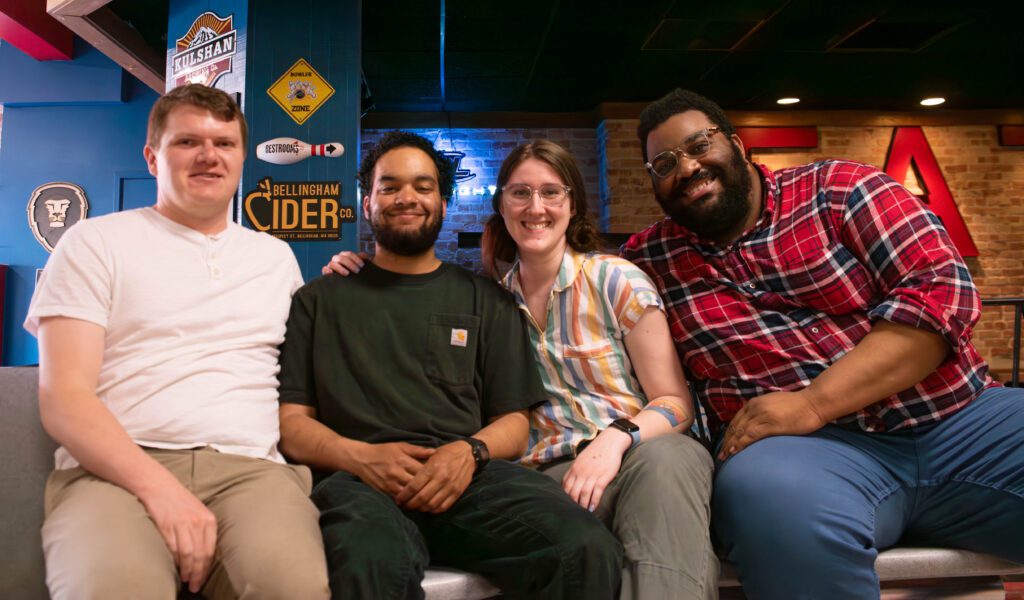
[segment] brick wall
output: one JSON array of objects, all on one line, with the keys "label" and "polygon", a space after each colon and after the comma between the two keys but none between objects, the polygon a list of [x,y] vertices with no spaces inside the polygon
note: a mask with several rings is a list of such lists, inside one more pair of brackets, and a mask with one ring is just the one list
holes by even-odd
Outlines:
[{"label": "brick wall", "polygon": [[[996,126],[924,126],[924,132],[979,252],[979,257],[967,259],[967,264],[983,297],[1024,296],[1024,150],[998,146]],[[639,144],[635,135],[637,121],[629,119],[603,121],[598,129],[599,155],[606,167],[601,174],[602,224],[608,231],[634,232],[661,217],[660,210],[651,194],[649,179],[641,164]],[[800,152],[764,151],[755,153],[753,159],[774,168],[796,165],[825,158],[845,158],[882,167],[893,133],[892,127],[839,127],[819,126],[819,148]],[[1000,378],[1007,378],[1012,334],[1013,317],[1011,308],[985,308],[974,338],[981,354],[991,361]]]},{"label": "brick wall", "polygon": [[[501,163],[509,152],[520,144],[537,139],[549,139],[568,148],[575,156],[584,178],[592,214],[596,216],[599,210],[599,170],[596,133],[594,129],[565,128],[524,129],[411,129],[434,143],[441,150],[455,149],[466,154],[459,165],[460,169],[469,169],[476,175],[473,179],[457,184],[458,190],[448,207],[446,221],[436,247],[438,256],[443,260],[456,263],[475,271],[480,271],[480,252],[478,248],[458,249],[458,232],[482,232],[484,224],[492,212],[489,186],[494,186]],[[387,130],[368,129],[361,132],[361,157]],[[360,245],[366,252],[372,252],[373,242],[369,226],[360,219]]]},{"label": "brick wall", "polygon": [[636,135],[637,121],[628,119],[607,119],[598,126],[600,144],[598,150],[602,165],[601,178],[602,231],[621,233],[631,233],[641,230],[662,217],[663,213],[651,194],[651,184],[649,176],[643,166],[641,149]]}]

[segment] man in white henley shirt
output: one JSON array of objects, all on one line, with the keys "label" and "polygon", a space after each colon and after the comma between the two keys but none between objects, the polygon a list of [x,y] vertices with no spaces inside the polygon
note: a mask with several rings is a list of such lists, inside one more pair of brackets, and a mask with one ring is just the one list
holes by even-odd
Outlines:
[{"label": "man in white henley shirt", "polygon": [[40,412],[44,427],[61,446],[46,488],[46,516],[42,531],[48,585],[52,598],[174,598],[182,584],[208,598],[326,598],[329,594],[317,511],[308,499],[311,480],[307,467],[287,465],[278,451],[277,359],[292,294],[303,283],[294,256],[285,243],[230,222],[228,216],[245,157],[246,124],[233,99],[222,91],[197,85],[179,87],[158,100],[151,111],[144,155],[158,186],[155,206],[84,220],[69,230],[50,259],[32,301],[25,327],[40,339]]}]

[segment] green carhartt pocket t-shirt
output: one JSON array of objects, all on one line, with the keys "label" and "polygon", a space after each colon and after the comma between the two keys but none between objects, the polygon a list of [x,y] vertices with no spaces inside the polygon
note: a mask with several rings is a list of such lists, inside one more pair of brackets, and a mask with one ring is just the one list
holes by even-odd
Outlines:
[{"label": "green carhartt pocket t-shirt", "polygon": [[433,447],[477,433],[492,417],[529,408],[545,398],[522,318],[509,295],[495,283],[448,263],[424,275],[405,275],[386,271],[369,263],[357,274],[347,277],[331,275],[313,280],[294,295],[281,357],[280,401],[316,407],[319,420],[344,437],[371,443],[404,441]]}]

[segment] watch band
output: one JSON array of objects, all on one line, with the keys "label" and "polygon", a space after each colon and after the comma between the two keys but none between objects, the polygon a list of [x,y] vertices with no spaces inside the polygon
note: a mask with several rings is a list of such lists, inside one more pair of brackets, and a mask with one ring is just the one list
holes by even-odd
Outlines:
[{"label": "watch band", "polygon": [[463,438],[472,448],[472,453],[476,466],[476,471],[478,471],[486,465],[490,460],[490,452],[485,442],[477,438],[471,437]]},{"label": "watch band", "polygon": [[615,419],[609,426],[629,434],[632,440],[630,448],[634,446],[640,442],[640,427],[628,419],[621,418],[619,419]]}]

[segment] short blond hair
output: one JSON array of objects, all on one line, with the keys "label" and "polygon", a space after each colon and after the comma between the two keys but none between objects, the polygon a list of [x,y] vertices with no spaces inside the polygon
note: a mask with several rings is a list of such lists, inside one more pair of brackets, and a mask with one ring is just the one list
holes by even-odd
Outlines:
[{"label": "short blond hair", "polygon": [[150,111],[147,130],[147,145],[158,148],[168,115],[175,108],[181,105],[190,105],[208,110],[219,119],[227,122],[238,120],[240,127],[243,152],[247,147],[248,132],[244,115],[233,97],[224,91],[199,84],[185,84],[171,90],[157,100]]}]

